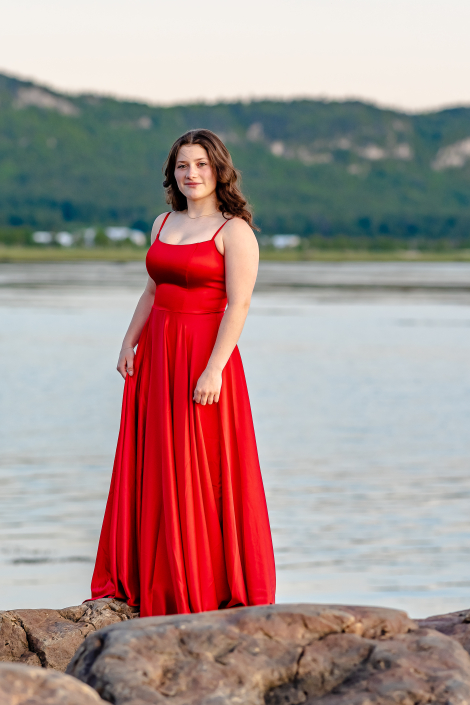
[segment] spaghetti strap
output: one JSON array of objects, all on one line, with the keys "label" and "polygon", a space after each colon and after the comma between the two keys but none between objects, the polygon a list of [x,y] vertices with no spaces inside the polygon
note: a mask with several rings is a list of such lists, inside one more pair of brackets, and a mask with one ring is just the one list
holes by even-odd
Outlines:
[{"label": "spaghetti strap", "polygon": [[220,231],[226,224],[228,222],[232,219],[230,218],[223,223],[215,233],[211,239],[211,241],[215,240],[215,238]]},{"label": "spaghetti strap", "polygon": [[169,216],[171,212],[168,212],[163,220],[157,235],[156,240],[159,240],[160,234],[163,227]]}]

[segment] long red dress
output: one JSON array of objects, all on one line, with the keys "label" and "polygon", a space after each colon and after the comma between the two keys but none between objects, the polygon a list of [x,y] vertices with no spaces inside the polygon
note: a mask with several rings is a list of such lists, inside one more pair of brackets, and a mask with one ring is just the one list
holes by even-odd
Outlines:
[{"label": "long red dress", "polygon": [[211,354],[227,302],[224,261],[213,239],[195,244],[171,245],[159,240],[161,229],[147,256],[147,270],[157,286],[153,307],[142,331],[136,353],[134,375],[126,377],[119,437],[110,489],[92,581],[92,599],[114,596],[140,608],[141,616],[197,612],[231,607],[273,603],[275,598],[275,568],[270,528],[246,383],[239,351],[236,346],[222,374],[223,380],[219,403],[205,406],[193,402],[193,392]]}]

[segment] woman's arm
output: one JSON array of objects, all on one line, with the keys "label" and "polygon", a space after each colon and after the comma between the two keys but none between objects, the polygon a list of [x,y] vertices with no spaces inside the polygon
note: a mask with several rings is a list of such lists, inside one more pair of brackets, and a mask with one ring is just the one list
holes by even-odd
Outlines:
[{"label": "woman's arm", "polygon": [[[125,378],[126,374],[133,375],[134,369],[134,349],[138,342],[145,323],[150,313],[154,299],[156,286],[154,281],[149,277],[145,290],[140,298],[123,341],[117,365],[118,372]],[[159,230],[165,214],[161,214],[155,221],[152,229],[151,240],[152,245]]]},{"label": "woman's arm", "polygon": [[257,241],[252,230],[243,220],[236,218],[225,226],[220,234],[223,238],[223,244],[225,259],[225,266],[226,288],[228,299],[228,305],[221,322],[215,344],[206,368],[197,383],[193,398],[195,402],[203,405],[218,402],[222,383],[222,372],[230,357],[240,337],[248,312],[258,270],[259,252]]},{"label": "woman's arm", "polygon": [[138,343],[142,330],[151,310],[155,294],[155,283],[149,277],[149,281],[137,305],[129,326],[124,338],[117,365],[118,372],[125,378],[126,374],[133,375],[134,369],[134,348]]}]

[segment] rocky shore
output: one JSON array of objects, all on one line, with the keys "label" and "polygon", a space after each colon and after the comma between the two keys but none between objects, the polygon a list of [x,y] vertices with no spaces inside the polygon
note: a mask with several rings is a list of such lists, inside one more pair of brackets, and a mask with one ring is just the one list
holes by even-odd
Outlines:
[{"label": "rocky shore", "polygon": [[464,611],[416,621],[399,611],[384,608],[329,605],[274,605],[189,615],[135,619],[139,614],[120,601],[107,599],[58,610],[17,610],[0,613],[0,705],[85,705],[107,701],[119,705],[143,705],[149,703],[176,705],[352,705],[416,705],[432,703],[439,705],[470,705],[470,612]]}]

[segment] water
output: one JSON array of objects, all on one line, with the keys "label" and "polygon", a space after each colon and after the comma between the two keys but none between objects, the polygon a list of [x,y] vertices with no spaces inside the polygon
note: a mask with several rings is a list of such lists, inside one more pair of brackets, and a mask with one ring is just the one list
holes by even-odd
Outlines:
[{"label": "water", "polygon": [[[417,617],[470,607],[470,433],[470,296],[466,291],[470,268],[434,265],[432,277],[422,281],[418,265],[394,265],[394,280],[378,290],[383,264],[349,270],[350,281],[331,265],[303,265],[304,284],[325,282],[320,288],[292,290],[288,271],[272,264],[264,268],[240,345],[249,387],[274,538],[278,576],[278,600],[381,605],[402,608]],[[59,607],[78,603],[89,596],[89,584],[108,487],[119,422],[122,382],[115,369],[117,351],[145,278],[140,265],[59,265],[3,265],[0,269],[0,367],[3,372],[0,402],[1,485],[0,538],[0,608]],[[403,293],[402,283],[412,277],[414,289]],[[284,278],[285,288],[272,287],[275,277]]]}]

